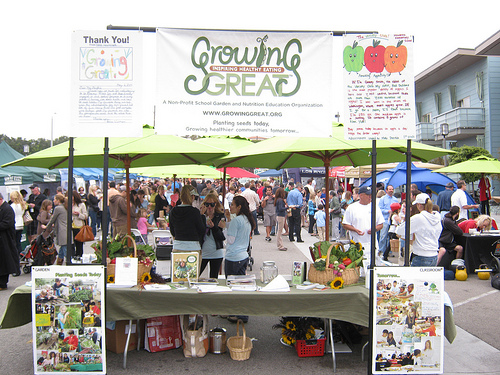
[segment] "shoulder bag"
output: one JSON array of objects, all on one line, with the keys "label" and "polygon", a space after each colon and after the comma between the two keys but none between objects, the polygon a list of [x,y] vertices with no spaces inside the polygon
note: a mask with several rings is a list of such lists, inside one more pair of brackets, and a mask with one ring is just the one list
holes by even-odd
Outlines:
[{"label": "shoulder bag", "polygon": [[94,240],[94,236],[92,230],[92,228],[88,225],[86,220],[84,227],[82,226],[79,232],[75,237],[75,240],[81,242],[93,241]]}]

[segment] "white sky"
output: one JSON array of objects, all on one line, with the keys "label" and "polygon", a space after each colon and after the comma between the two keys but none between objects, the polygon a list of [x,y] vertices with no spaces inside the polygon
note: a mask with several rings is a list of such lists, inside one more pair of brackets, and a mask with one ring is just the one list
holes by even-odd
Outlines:
[{"label": "white sky", "polygon": [[[218,29],[335,31],[342,30],[371,31],[414,35],[414,73],[417,74],[458,48],[474,48],[500,29],[498,21],[499,0],[486,0],[465,6],[460,2],[445,0],[422,0],[418,2],[402,1],[398,2],[357,0],[344,2],[329,0],[299,1],[295,0],[213,1],[121,0],[80,1],[66,0],[26,0],[8,2],[2,6],[0,17],[0,44],[2,51],[0,57],[1,87],[0,112],[0,133],[13,137],[50,139],[52,117],[54,125],[54,138],[67,134],[70,107],[71,37],[72,30],[104,30],[107,25]],[[152,124],[154,93],[154,66],[150,65],[145,79],[145,103],[144,123]],[[146,34],[146,60],[154,61],[154,34]],[[339,69],[341,70],[342,37],[338,37]],[[342,113],[343,103],[340,97],[333,111]]]}]

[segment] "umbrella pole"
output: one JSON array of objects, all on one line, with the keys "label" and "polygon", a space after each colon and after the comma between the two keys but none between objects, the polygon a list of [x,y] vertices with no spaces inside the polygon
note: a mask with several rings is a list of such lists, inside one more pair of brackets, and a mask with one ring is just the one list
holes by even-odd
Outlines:
[{"label": "umbrella pole", "polygon": [[405,214],[405,238],[404,261],[404,266],[409,266],[410,232],[410,219],[411,197],[411,158],[412,154],[411,147],[411,140],[407,140],[406,165],[406,181]]},{"label": "umbrella pole", "polygon": [[66,264],[71,266],[71,260],[74,253],[73,249],[73,245],[72,236],[73,238],[72,229],[72,213],[73,197],[72,193],[73,189],[73,171],[74,149],[74,138],[70,136],[69,141],[69,146],[68,153],[69,151],[68,160],[68,184],[67,197],[68,201],[67,206],[67,251]]},{"label": "umbrella pole", "polygon": [[326,237],[327,235],[326,241],[330,241],[330,231],[329,229],[330,225],[329,198],[329,163],[325,161],[324,165],[325,169],[325,182],[326,192],[325,203],[325,207],[324,207],[326,215],[325,216],[325,227]]},{"label": "umbrella pole", "polygon": [[[372,162],[371,171],[372,175],[371,196],[371,237],[369,274],[364,276],[370,278],[369,283],[370,287],[369,292],[369,330],[373,341],[375,338],[375,328],[373,323],[374,305],[373,307],[374,292],[373,288],[374,284],[374,273],[376,250],[376,186],[376,169],[377,157],[376,140],[372,140],[372,152],[371,150]],[[373,357],[373,346],[369,344],[368,355],[368,374],[372,375],[372,370],[371,366]]]},{"label": "umbrella pole", "polygon": [[129,236],[131,233],[131,222],[130,191],[129,170],[130,169],[131,161],[129,157],[127,156],[124,161],[124,165],[126,170],[126,189],[127,195],[126,193],[127,213],[127,232]]},{"label": "umbrella pole", "polygon": [[223,173],[223,177],[222,198],[222,206],[225,207],[225,203],[226,189],[226,167],[224,167]]},{"label": "umbrella pole", "polygon": [[[107,266],[107,240],[109,227],[108,222],[109,222],[108,211],[108,184],[109,150],[109,138],[105,136],[104,141],[104,154],[103,177],[102,190],[103,208],[101,226],[101,239],[102,261],[102,265]],[[105,273],[106,279],[107,281],[107,276]]]}]

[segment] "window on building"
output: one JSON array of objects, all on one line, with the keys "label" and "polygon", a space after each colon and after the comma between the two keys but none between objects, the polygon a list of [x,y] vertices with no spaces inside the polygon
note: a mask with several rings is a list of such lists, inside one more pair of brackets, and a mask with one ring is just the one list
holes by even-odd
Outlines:
[{"label": "window on building", "polygon": [[476,135],[477,147],[485,148],[485,136],[483,135],[478,135],[477,137]]},{"label": "window on building", "polygon": [[465,97],[457,102],[457,106],[463,108],[470,108],[470,97]]},{"label": "window on building", "polygon": [[431,121],[431,113],[427,113],[427,114],[422,115],[422,121],[420,122],[426,123],[430,123]]}]

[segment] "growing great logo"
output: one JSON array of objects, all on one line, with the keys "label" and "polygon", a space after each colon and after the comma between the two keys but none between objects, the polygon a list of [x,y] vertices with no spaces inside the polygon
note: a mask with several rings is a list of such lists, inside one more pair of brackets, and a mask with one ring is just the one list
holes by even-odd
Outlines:
[{"label": "growing great logo", "polygon": [[302,45],[299,39],[294,38],[289,40],[283,48],[267,46],[268,36],[256,38],[257,45],[252,48],[247,46],[243,48],[228,46],[212,46],[209,38],[202,36],[196,39],[191,50],[191,61],[193,65],[202,75],[198,76],[194,74],[188,76],[184,81],[184,88],[190,95],[198,95],[204,93],[214,96],[224,95],[229,96],[259,96],[269,94],[275,97],[286,96],[292,96],[299,91],[301,84],[301,78],[298,70],[301,62]]}]

